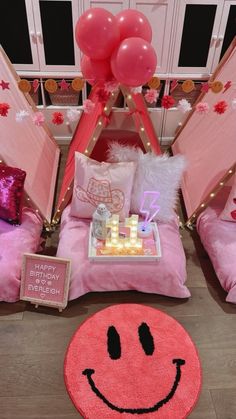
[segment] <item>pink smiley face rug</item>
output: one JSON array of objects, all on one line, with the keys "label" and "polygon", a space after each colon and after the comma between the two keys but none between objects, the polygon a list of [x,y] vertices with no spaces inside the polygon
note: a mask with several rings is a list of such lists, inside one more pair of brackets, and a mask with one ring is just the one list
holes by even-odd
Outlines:
[{"label": "pink smiley face rug", "polygon": [[139,418],[176,419],[186,418],[194,408],[200,393],[201,383],[201,368],[199,358],[195,347],[189,335],[177,321],[163,312],[147,306],[135,304],[122,304],[108,307],[89,318],[78,328],[70,343],[65,358],[64,373],[67,390],[75,406],[82,416],[87,419]]}]

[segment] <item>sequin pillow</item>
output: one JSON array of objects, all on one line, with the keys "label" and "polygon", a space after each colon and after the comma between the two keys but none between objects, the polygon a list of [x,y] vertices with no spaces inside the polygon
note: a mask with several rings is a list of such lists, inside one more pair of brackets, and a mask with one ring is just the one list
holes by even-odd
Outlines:
[{"label": "sequin pillow", "polygon": [[0,218],[12,224],[20,224],[21,222],[22,208],[24,192],[24,183],[26,175],[26,172],[20,169],[3,165],[4,164],[0,164]]},{"label": "sequin pillow", "polygon": [[98,162],[76,151],[75,156],[75,174],[73,194],[71,209],[71,215],[76,217],[85,218],[91,218],[95,210],[99,204],[103,203],[111,213],[115,213],[119,215],[121,220],[122,220],[129,215],[131,195],[133,185],[133,181],[136,168],[136,163],[131,162],[117,163]]},{"label": "sequin pillow", "polygon": [[220,215],[220,219],[228,221],[236,222],[236,175],[235,175],[233,184],[231,190],[224,208],[221,214]]}]

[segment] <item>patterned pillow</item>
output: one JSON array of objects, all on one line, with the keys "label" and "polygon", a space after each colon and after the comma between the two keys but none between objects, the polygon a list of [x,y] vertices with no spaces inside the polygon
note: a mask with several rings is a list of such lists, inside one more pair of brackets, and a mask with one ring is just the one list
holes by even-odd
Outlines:
[{"label": "patterned pillow", "polygon": [[0,218],[12,224],[21,224],[22,207],[24,195],[24,183],[26,175],[26,172],[18,168],[11,167],[0,164]]},{"label": "patterned pillow", "polygon": [[108,210],[112,213],[119,214],[121,220],[122,220],[129,215],[131,195],[133,184],[133,180],[136,168],[136,164],[134,162],[126,163],[114,163],[98,162],[76,151],[75,156],[75,176],[72,203],[71,206],[71,215],[82,218],[91,218],[97,206],[101,203],[105,204]]},{"label": "patterned pillow", "polygon": [[220,215],[220,219],[228,221],[236,222],[236,175],[235,175],[233,184],[231,190],[224,208],[221,214]]}]

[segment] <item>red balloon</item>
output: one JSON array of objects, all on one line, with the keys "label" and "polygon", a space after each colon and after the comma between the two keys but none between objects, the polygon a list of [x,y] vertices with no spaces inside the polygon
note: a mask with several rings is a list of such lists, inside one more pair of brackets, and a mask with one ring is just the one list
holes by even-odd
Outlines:
[{"label": "red balloon", "polygon": [[104,82],[112,78],[112,74],[110,64],[110,60],[93,60],[85,55],[82,57],[81,64],[81,70],[84,77],[91,85],[95,84],[95,82]]},{"label": "red balloon", "polygon": [[79,19],[76,25],[75,34],[76,40],[79,47],[83,53],[93,59],[99,60],[103,60],[109,57],[114,49],[119,44],[120,36],[118,26],[115,16],[105,9],[101,8],[91,8],[84,12]]},{"label": "red balloon", "polygon": [[132,9],[128,9],[122,11],[115,16],[117,21],[120,32],[120,39],[121,41],[127,38],[134,37],[139,37],[147,41],[147,42],[151,42],[152,38],[152,29],[150,24],[148,20],[144,14],[136,10]]},{"label": "red balloon", "polygon": [[133,37],[123,40],[113,53],[111,59],[111,66],[112,72],[114,76],[120,83],[133,87],[135,87],[146,84],[151,78],[155,71],[157,63],[157,57],[155,51],[151,45],[151,44],[140,38]]}]

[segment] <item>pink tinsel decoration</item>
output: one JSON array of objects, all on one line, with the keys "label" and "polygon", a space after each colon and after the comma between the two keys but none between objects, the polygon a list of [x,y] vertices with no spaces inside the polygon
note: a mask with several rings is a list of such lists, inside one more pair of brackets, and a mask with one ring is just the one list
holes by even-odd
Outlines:
[{"label": "pink tinsel decoration", "polygon": [[169,95],[165,95],[165,97],[164,95],[161,101],[161,104],[163,108],[168,109],[174,106],[175,102],[174,98],[173,97]]},{"label": "pink tinsel decoration", "polygon": [[90,113],[94,110],[95,104],[96,103],[93,103],[90,99],[86,99],[83,103],[83,108],[84,112],[89,114]]},{"label": "pink tinsel decoration", "polygon": [[148,89],[145,95],[145,97],[144,95],[146,101],[151,104],[156,102],[158,97],[158,92],[154,89]]},{"label": "pink tinsel decoration", "polygon": [[226,102],[224,101],[221,101],[217,102],[214,106],[214,112],[218,113],[219,114],[223,114],[226,110],[228,106]]},{"label": "pink tinsel decoration", "polygon": [[108,101],[110,94],[103,88],[99,88],[96,93],[97,98],[100,103],[104,104]]},{"label": "pink tinsel decoration", "polygon": [[64,117],[62,113],[60,112],[54,112],[53,114],[52,123],[56,125],[61,125],[64,121]]},{"label": "pink tinsel decoration", "polygon": [[32,119],[34,123],[36,126],[40,126],[45,122],[45,118],[42,112],[37,112],[33,115]]},{"label": "pink tinsel decoration", "polygon": [[204,102],[200,102],[196,105],[195,109],[198,114],[204,115],[208,113],[210,109],[210,108],[208,104],[209,103]]}]

